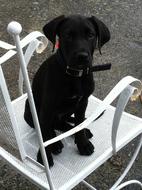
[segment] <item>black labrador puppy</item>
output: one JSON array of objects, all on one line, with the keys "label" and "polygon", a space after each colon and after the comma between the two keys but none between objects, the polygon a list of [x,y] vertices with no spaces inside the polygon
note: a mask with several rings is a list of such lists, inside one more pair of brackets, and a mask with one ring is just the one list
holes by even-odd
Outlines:
[{"label": "black labrador puppy", "polygon": [[[40,124],[43,140],[46,141],[56,136],[55,129],[63,131],[66,131],[83,122],[85,118],[85,113],[88,101],[88,98],[94,90],[94,84],[93,75],[90,69],[92,66],[93,54],[95,49],[98,48],[101,54],[101,48],[110,38],[110,33],[106,25],[95,17],[87,17],[78,15],[67,16],[60,16],[51,21],[42,28],[45,35],[53,44],[54,49],[56,42],[56,37],[58,37],[59,43],[59,47],[57,51],[43,63],[37,72],[33,80],[32,89],[35,103]],[[75,134],[75,140],[78,150],[81,155],[91,155],[94,150],[94,146],[88,139],[92,137],[92,133],[87,128]],[[59,141],[47,147],[46,148],[47,157],[50,166],[54,165],[52,154],[57,154],[62,151],[63,145],[61,141]],[[28,100],[26,102],[24,118],[31,127],[34,127]],[[38,161],[42,163],[41,155],[39,150],[37,157]],[[74,119],[72,116],[74,113]]]}]

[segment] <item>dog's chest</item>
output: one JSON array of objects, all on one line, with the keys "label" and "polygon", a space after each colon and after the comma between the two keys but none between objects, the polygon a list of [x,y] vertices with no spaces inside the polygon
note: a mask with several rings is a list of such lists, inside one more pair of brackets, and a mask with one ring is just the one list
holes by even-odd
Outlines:
[{"label": "dog's chest", "polygon": [[93,92],[94,88],[94,84],[93,75],[90,75],[85,77],[81,79],[80,79],[77,81],[76,81],[72,84],[74,88],[74,92],[75,90],[79,95],[83,96],[85,95],[89,95]]},{"label": "dog's chest", "polygon": [[87,77],[83,79],[77,79],[69,80],[69,78],[68,78],[64,81],[63,90],[63,94],[62,92],[64,99],[67,99],[69,101],[73,101],[78,100],[82,97],[84,96],[88,97],[93,92],[94,88],[94,82],[92,77],[90,76],[91,77]]},{"label": "dog's chest", "polygon": [[93,92],[94,88],[94,84],[93,80],[86,80],[88,81],[78,80],[80,79],[76,80],[75,79],[73,80],[65,80],[63,85],[62,86],[62,91],[60,91],[61,98],[58,105],[58,109],[57,107],[58,112],[63,114],[68,113],[74,112],[77,108],[81,101],[83,97],[89,97],[92,92]]}]

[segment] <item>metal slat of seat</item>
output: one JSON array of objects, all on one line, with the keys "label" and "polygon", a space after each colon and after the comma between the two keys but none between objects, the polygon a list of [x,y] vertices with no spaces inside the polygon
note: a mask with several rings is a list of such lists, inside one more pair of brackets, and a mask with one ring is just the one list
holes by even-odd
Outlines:
[{"label": "metal slat of seat", "polygon": [[6,106],[4,98],[0,87],[0,146],[2,147],[9,152],[13,154],[17,157],[20,158],[20,152],[19,152],[17,143],[15,135],[13,129],[9,114]]},{"label": "metal slat of seat", "polygon": [[[113,117],[115,111],[115,107],[109,106],[102,117],[98,120],[92,123],[89,127],[94,136],[91,140],[95,147],[95,152],[89,157],[80,156],[77,152],[76,146],[74,145],[73,138],[67,138],[64,147],[63,152],[57,156],[54,156],[54,160],[55,164],[51,169],[51,173],[55,187],[66,189],[67,188],[75,186],[77,183],[78,176],[82,179],[91,173],[95,169],[99,167],[105,161],[112,156],[111,139],[111,132]],[[117,151],[125,145],[125,139],[128,143],[129,138],[136,136],[141,133],[142,129],[140,125],[142,121],[142,119],[131,115],[124,112],[122,116],[122,122],[118,131],[118,142]],[[35,160],[37,152],[35,151],[37,147],[37,135],[33,136],[29,130],[29,135],[23,139],[23,142],[28,142],[27,150],[27,154]],[[18,100],[13,102],[15,113],[19,113],[18,112],[18,106],[21,111],[21,116],[16,114],[19,125],[22,127],[22,121],[23,121],[22,117],[24,110],[24,104],[26,99],[26,95],[22,96],[24,97]],[[87,116],[88,118],[99,105],[102,102],[96,98],[92,96],[89,98],[89,102],[87,110]],[[31,167],[33,167],[33,163],[31,165],[30,160],[26,163]],[[38,166],[34,166],[35,170],[39,171]],[[24,127],[27,123],[23,123]],[[126,133],[130,130],[130,134]],[[128,120],[131,124],[129,126]],[[32,144],[32,149],[30,148]],[[131,136],[131,132],[133,135]]]}]

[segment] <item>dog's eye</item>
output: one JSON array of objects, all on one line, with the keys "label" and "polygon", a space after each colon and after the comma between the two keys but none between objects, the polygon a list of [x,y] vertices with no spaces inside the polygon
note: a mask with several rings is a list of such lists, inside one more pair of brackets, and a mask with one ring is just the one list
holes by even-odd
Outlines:
[{"label": "dog's eye", "polygon": [[65,36],[66,40],[71,41],[72,41],[72,35],[70,33],[66,33]]},{"label": "dog's eye", "polygon": [[95,36],[96,35],[92,32],[88,32],[88,33],[87,35],[88,39],[93,39]]}]

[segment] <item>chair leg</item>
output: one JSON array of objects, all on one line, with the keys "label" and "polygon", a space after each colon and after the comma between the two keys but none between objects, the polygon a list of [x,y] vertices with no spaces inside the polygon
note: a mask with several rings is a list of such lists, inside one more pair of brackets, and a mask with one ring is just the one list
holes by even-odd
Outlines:
[{"label": "chair leg", "polygon": [[[131,168],[135,161],[141,148],[142,144],[142,134],[141,134],[139,142],[133,155],[126,168],[122,174],[115,183],[110,189],[111,190],[116,190],[119,185],[125,177]],[[139,186],[141,184],[139,181]]]},{"label": "chair leg", "polygon": [[132,184],[135,184],[140,185],[138,186],[142,188],[142,183],[136,180],[129,180],[131,181],[127,181],[123,183],[116,188],[114,189],[116,190],[120,190],[125,187]]},{"label": "chair leg", "polygon": [[98,190],[95,188],[87,182],[84,180],[80,183],[83,183],[87,188],[88,186],[88,189],[94,190]]}]

